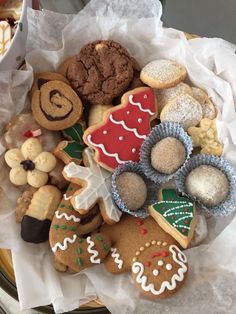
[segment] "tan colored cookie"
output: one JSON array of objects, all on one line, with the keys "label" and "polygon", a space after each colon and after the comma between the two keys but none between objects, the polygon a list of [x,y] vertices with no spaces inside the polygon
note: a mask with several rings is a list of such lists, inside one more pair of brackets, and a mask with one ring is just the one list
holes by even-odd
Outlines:
[{"label": "tan colored cookie", "polygon": [[60,81],[50,81],[41,86],[40,90],[36,90],[33,95],[31,108],[35,119],[38,123],[47,129],[56,131],[65,129],[70,127],[74,125],[80,118],[82,114],[83,109],[82,103],[80,99],[70,86]]},{"label": "tan colored cookie", "polygon": [[104,113],[108,110],[112,108],[114,106],[112,105],[101,105],[97,104],[99,105],[92,105],[89,112],[88,123],[88,127],[94,126],[95,125],[101,122],[102,122]]},{"label": "tan colored cookie", "polygon": [[15,19],[16,21],[20,20],[22,12],[22,5],[23,5],[21,0],[7,0],[9,1],[4,1],[3,4],[0,5],[0,19],[4,19],[11,18]]},{"label": "tan colored cookie", "polygon": [[192,92],[193,96],[201,105],[202,106],[203,118],[214,119],[216,118],[217,113],[216,109],[214,105],[209,98],[207,93],[203,90],[199,88],[195,87],[192,87]]},{"label": "tan colored cookie", "polygon": [[66,77],[59,73],[53,72],[41,72],[39,73],[35,73],[34,75],[34,79],[33,84],[29,93],[30,98],[31,100],[35,91],[36,90],[40,90],[41,87],[46,83],[50,81],[60,81],[65,83],[69,85],[69,81],[66,78]]},{"label": "tan colored cookie", "polygon": [[61,141],[57,146],[54,151],[54,154],[61,160],[66,164],[69,164],[70,162],[74,162],[77,164],[81,164],[82,160],[82,153],[84,149],[85,146],[78,143],[74,141]]},{"label": "tan colored cookie", "polygon": [[187,73],[185,67],[172,60],[161,59],[150,62],[146,65],[141,71],[140,77],[143,82],[149,86],[153,88],[169,88],[175,86],[186,78]]},{"label": "tan colored cookie", "polygon": [[71,274],[75,274],[76,272],[66,265],[62,263],[58,260],[56,256],[54,256],[53,265],[56,271],[57,270],[59,272],[61,272]]},{"label": "tan colored cookie", "polygon": [[37,190],[33,195],[29,206],[22,220],[21,225],[21,236],[24,241],[35,243],[40,243],[46,241],[48,238],[50,225],[56,209],[61,199],[61,193],[56,187],[49,185],[45,185]]},{"label": "tan colored cookie", "polygon": [[6,21],[0,21],[0,56],[2,57],[4,55],[11,45],[12,39],[11,31],[11,27],[9,23]]},{"label": "tan colored cookie", "polygon": [[198,101],[196,100],[191,96],[187,94],[183,94],[171,99],[162,110],[160,117],[161,122],[176,122],[181,124],[185,130],[192,126],[196,126],[201,121],[202,117],[202,108]]},{"label": "tan colored cookie", "polygon": [[36,189],[32,187],[29,187],[28,189],[24,191],[22,195],[17,199],[17,206],[15,211],[16,217],[16,221],[17,223],[21,223],[22,220],[24,215],[26,214],[26,210],[27,211],[32,199],[34,194],[36,191]]},{"label": "tan colored cookie", "polygon": [[2,141],[3,146],[8,149],[15,148],[20,148],[27,138],[33,137],[37,137],[40,141],[42,145],[44,150],[49,151],[53,150],[62,138],[59,132],[53,132],[46,129],[40,126],[34,119],[32,113],[23,113],[14,117],[8,124],[5,129],[5,132],[3,136]]},{"label": "tan colored cookie", "polygon": [[33,187],[38,188],[46,184],[48,180],[48,173],[55,168],[57,162],[55,156],[48,152],[42,151],[42,146],[40,142],[37,138],[29,138],[22,144],[21,149],[17,148],[14,148],[6,152],[4,157],[7,164],[11,169],[9,175],[10,181],[15,185],[19,186],[23,185],[28,184]]},{"label": "tan colored cookie", "polygon": [[[168,296],[168,295],[177,291],[184,281],[187,273],[187,267],[182,266],[182,275],[176,285],[176,287],[173,286],[171,292],[168,288],[168,285],[162,283],[167,280],[171,286],[175,280],[171,284],[171,279],[175,273],[179,275],[178,270],[179,268],[173,258],[173,251],[178,252],[181,257],[183,253],[179,251],[173,238],[162,230],[152,217],[148,217],[142,220],[134,217],[130,215],[124,214],[119,222],[113,226],[111,226],[104,224],[101,229],[101,231],[111,238],[112,245],[111,252],[104,261],[105,268],[111,273],[116,274],[132,271],[132,276],[136,282],[135,284],[142,294],[155,298]],[[160,290],[160,286],[165,286],[162,293],[157,294],[152,292],[150,288],[145,288],[151,283],[153,283],[153,288]],[[142,285],[138,282],[142,277],[144,281]],[[158,276],[156,271],[153,270],[158,269]],[[171,264],[172,268],[168,270],[171,267],[167,264]],[[146,274],[147,279],[143,278]],[[186,262],[183,263],[187,266]]]},{"label": "tan colored cookie", "polygon": [[150,122],[157,117],[157,107],[155,95],[151,88],[147,87],[141,87],[125,93],[122,97],[121,104],[106,111],[103,116],[103,121],[86,129],[83,138],[85,143],[89,146],[95,149],[95,161],[104,168],[109,171],[113,171],[119,165],[127,161],[131,161],[138,162],[140,148],[145,138],[150,132]]},{"label": "tan colored cookie", "polygon": [[58,160],[57,161],[56,167],[53,170],[48,173],[49,177],[49,182],[50,184],[55,186],[59,188],[60,190],[64,190],[68,185],[68,183],[65,179],[62,174],[62,172],[64,168],[64,164],[62,161]]},{"label": "tan colored cookie", "polygon": [[158,201],[149,207],[149,212],[152,217],[156,220],[159,225],[163,230],[171,235],[183,248],[187,248],[191,240],[192,240],[196,224],[195,210],[195,206],[194,202],[185,197],[180,197],[174,189],[168,189],[160,189],[158,195]]},{"label": "tan colored cookie", "polygon": [[67,71],[70,63],[74,61],[76,57],[77,56],[71,56],[73,57],[69,57],[64,60],[60,65],[57,70],[57,72],[66,77],[67,75]]},{"label": "tan colored cookie", "polygon": [[195,147],[201,147],[201,149],[200,153],[203,154],[208,154],[212,155],[221,156],[223,152],[223,145],[219,142],[216,125],[216,119],[212,120],[208,119],[209,118],[205,118],[200,121],[200,126],[198,127],[192,127],[188,128],[188,132],[192,139],[194,148]]},{"label": "tan colored cookie", "polygon": [[84,214],[90,210],[96,204],[98,204],[104,221],[111,224],[116,222],[120,220],[121,213],[113,201],[111,193],[111,173],[100,167],[94,160],[94,151],[90,148],[86,148],[83,153],[84,155],[83,161],[85,166],[79,166],[72,162],[65,167],[63,172],[63,176],[69,181],[79,185],[83,187],[83,188],[76,191],[70,201],[75,209],[77,211],[81,214]]},{"label": "tan colored cookie", "polygon": [[162,110],[169,101],[173,98],[180,95],[185,94],[189,94],[191,97],[193,94],[191,87],[185,83],[181,82],[180,83],[173,87],[164,89],[155,89],[155,94],[157,99],[158,109],[159,114],[160,114]]},{"label": "tan colored cookie", "polygon": [[[91,216],[92,220],[89,223],[89,214],[87,214],[87,220],[76,211],[74,209],[70,203],[70,200],[78,186],[71,184],[68,188],[67,192],[64,195],[55,213],[50,230],[49,240],[53,252],[59,261],[72,269],[76,272],[79,272],[85,268],[93,266],[95,264],[100,264],[109,252],[110,248],[110,239],[105,235],[97,233],[91,236],[84,238],[80,237],[79,233],[88,233],[98,227],[97,221]],[[96,218],[97,215],[97,209],[93,209]],[[83,219],[85,220],[83,225]]]}]

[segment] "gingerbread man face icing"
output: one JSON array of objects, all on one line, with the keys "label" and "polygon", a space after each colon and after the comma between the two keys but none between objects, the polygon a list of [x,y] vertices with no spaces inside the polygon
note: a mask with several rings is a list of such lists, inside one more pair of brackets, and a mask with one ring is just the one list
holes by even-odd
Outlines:
[{"label": "gingerbread man face icing", "polygon": [[85,131],[84,138],[86,144],[96,149],[95,159],[101,166],[111,171],[112,171],[119,165],[129,161],[139,162],[139,153],[140,147],[143,141],[150,132],[150,121],[154,119],[157,115],[157,107],[154,94],[151,88],[144,87],[140,88],[137,88],[123,95],[121,101],[121,105],[115,107],[105,112],[103,122],[89,128]]},{"label": "gingerbread man face icing", "polygon": [[148,243],[151,245],[143,250],[143,246],[139,250],[140,254],[133,259],[137,260],[132,264],[132,275],[135,281],[136,287],[146,296],[152,298],[163,298],[168,296],[174,293],[183,283],[185,279],[188,268],[187,267],[187,259],[185,255],[179,249],[176,245],[171,245],[168,247],[158,247],[157,242],[159,242],[154,240]]},{"label": "gingerbread man face icing", "polygon": [[97,203],[99,204],[100,210],[104,220],[108,223],[113,223],[119,221],[121,213],[114,203],[112,198],[111,191],[111,173],[107,171],[102,168],[93,160],[94,152],[92,148],[86,148],[84,151],[84,163],[88,167],[79,166],[72,162],[65,167],[63,173],[64,177],[69,181],[73,182],[83,187],[83,188],[74,193],[73,197],[71,198],[71,202],[73,206],[76,210],[82,214],[86,213],[89,210]]}]

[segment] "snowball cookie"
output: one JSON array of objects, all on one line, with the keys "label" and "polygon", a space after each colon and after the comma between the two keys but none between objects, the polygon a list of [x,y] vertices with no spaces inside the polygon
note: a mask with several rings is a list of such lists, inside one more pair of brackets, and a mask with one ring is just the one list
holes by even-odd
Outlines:
[{"label": "snowball cookie", "polygon": [[181,141],[173,137],[166,137],[158,142],[153,147],[151,151],[151,164],[154,169],[161,173],[168,174],[174,173],[184,162],[186,154],[186,151],[184,146]]},{"label": "snowball cookie", "polygon": [[146,200],[147,196],[147,188],[145,183],[141,176],[133,172],[122,172],[116,179],[116,184],[117,190],[122,201],[126,206],[129,210],[134,211],[140,209],[144,204]]},{"label": "snowball cookie", "polygon": [[225,174],[221,171],[215,167],[208,165],[201,165],[190,172],[186,179],[185,183],[186,187],[186,190],[188,194],[193,196],[200,200],[204,205],[213,206],[217,205],[223,201],[226,197],[229,191],[229,182]]}]

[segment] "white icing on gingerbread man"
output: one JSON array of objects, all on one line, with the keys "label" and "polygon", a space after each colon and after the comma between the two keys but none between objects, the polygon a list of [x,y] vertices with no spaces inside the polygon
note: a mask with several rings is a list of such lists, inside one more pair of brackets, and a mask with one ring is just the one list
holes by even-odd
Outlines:
[{"label": "white icing on gingerbread man", "polygon": [[105,211],[109,218],[115,221],[120,221],[121,213],[114,203],[112,198],[111,191],[111,173],[104,169],[99,166],[94,160],[94,152],[92,148],[86,148],[84,151],[90,167],[85,167],[77,165],[73,162],[64,167],[64,172],[68,179],[77,179],[86,182],[85,187],[81,190],[79,194],[75,194],[72,198],[72,202],[75,208],[87,211],[96,203],[102,200],[104,207]]}]

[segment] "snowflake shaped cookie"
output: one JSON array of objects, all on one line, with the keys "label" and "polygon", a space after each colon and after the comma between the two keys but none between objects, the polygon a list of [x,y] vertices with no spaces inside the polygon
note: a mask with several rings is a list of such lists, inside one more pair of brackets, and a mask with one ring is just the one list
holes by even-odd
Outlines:
[{"label": "snowflake shaped cookie", "polygon": [[116,222],[120,220],[121,213],[114,203],[112,198],[111,191],[111,173],[104,169],[99,166],[94,160],[94,152],[92,148],[88,148],[84,150],[84,161],[85,167],[77,165],[73,162],[65,166],[63,173],[64,177],[68,180],[82,186],[82,189],[76,191],[70,201],[75,209],[82,214],[86,213],[89,210],[97,203],[99,204],[100,210],[104,220],[108,223]]}]

